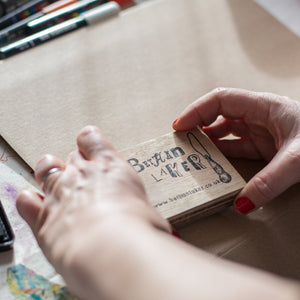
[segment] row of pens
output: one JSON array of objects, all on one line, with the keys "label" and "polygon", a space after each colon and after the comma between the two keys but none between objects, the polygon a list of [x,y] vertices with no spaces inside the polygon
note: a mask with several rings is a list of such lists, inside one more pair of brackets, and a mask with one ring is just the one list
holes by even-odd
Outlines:
[{"label": "row of pens", "polygon": [[114,1],[104,0],[30,0],[0,0],[0,37],[0,59],[4,59],[13,55],[34,47],[40,44],[84,26],[96,23],[118,14],[120,10],[130,7],[146,0],[116,0]]}]

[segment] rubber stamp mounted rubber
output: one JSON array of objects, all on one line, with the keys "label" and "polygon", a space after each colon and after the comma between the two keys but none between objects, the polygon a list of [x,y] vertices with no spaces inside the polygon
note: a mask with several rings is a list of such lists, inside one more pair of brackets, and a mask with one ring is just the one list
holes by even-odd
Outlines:
[{"label": "rubber stamp mounted rubber", "polygon": [[209,215],[231,205],[234,197],[245,185],[245,181],[206,135],[198,128],[194,128],[193,130],[181,132],[174,132],[146,142],[121,152],[124,157],[129,163],[138,173],[141,177],[145,186],[149,199],[153,206],[157,208],[163,217],[167,218],[173,225],[182,225],[199,217]]},{"label": "rubber stamp mounted rubber", "polygon": [[13,245],[14,239],[14,235],[11,227],[3,207],[1,201],[0,202],[0,251],[5,251],[11,249]]}]

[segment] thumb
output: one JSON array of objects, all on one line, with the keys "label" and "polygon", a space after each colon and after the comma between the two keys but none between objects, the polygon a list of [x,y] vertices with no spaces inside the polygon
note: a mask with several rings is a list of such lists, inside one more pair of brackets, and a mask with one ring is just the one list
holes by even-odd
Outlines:
[{"label": "thumb", "polygon": [[276,197],[288,188],[299,181],[300,181],[300,155],[292,149],[290,149],[283,151],[279,151],[269,164],[252,178],[236,198],[234,205],[235,209],[240,213],[245,214],[264,205]]}]

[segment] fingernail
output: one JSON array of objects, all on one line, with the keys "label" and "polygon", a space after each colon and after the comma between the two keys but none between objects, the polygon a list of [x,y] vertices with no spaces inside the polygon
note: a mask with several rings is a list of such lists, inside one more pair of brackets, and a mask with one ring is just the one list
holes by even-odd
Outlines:
[{"label": "fingernail", "polygon": [[172,235],[177,238],[181,239],[181,237],[177,231],[173,230],[172,231]]},{"label": "fingernail", "polygon": [[245,197],[240,197],[242,198],[239,198],[235,201],[234,206],[236,210],[243,214],[246,214],[255,208],[255,206],[251,200],[249,198]]},{"label": "fingernail", "polygon": [[173,123],[172,125],[175,125],[177,123],[178,119],[178,117]]}]

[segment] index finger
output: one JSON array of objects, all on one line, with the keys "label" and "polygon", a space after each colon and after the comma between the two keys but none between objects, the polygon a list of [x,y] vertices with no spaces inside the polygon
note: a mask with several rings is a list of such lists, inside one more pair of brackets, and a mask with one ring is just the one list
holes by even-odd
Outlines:
[{"label": "index finger", "polygon": [[[242,89],[230,88],[218,88],[203,96],[188,106],[186,108],[179,117],[173,124],[173,128],[176,130],[187,130],[199,125],[200,127],[209,125],[214,122],[219,115],[223,115],[225,118],[232,119],[244,119],[247,123],[255,120],[263,122],[267,122],[269,113],[270,101],[276,99],[273,94],[254,92]],[[259,110],[259,119],[258,116],[258,108]]]}]

